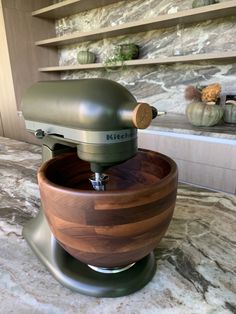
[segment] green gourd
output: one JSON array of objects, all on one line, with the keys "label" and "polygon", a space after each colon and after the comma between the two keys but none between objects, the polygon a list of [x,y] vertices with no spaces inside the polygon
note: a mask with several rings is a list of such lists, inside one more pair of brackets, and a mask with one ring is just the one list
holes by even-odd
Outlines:
[{"label": "green gourd", "polygon": [[196,8],[198,7],[205,6],[218,3],[220,2],[217,0],[194,0],[192,3],[192,8]]},{"label": "green gourd", "polygon": [[79,64],[87,64],[94,63],[96,58],[95,54],[89,51],[79,51],[77,54],[77,59]]},{"label": "green gourd", "polygon": [[236,105],[234,104],[229,104],[231,103],[224,105],[224,115],[223,117],[225,122],[230,123],[236,123]]},{"label": "green gourd", "polygon": [[209,105],[205,103],[198,101],[194,101],[188,105],[186,110],[186,114],[189,121],[192,125],[197,126],[213,126],[217,124],[221,119],[223,115],[224,111],[223,108],[218,105]]}]

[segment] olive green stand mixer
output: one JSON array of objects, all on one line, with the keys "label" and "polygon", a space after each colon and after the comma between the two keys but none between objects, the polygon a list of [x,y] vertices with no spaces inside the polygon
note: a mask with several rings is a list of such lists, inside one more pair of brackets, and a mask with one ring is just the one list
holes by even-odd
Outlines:
[{"label": "olive green stand mixer", "polygon": [[[26,93],[22,101],[23,112],[27,130],[34,133],[37,138],[42,139],[43,162],[65,152],[76,151],[79,158],[89,162],[94,175],[90,180],[95,190],[104,190],[107,178],[103,173],[109,167],[123,162],[133,157],[137,152],[137,129],[143,129],[149,126],[152,119],[156,117],[157,113],[156,109],[144,103],[138,103],[129,91],[118,83],[104,79],[86,79],[82,80],[40,82],[31,87]],[[34,252],[41,261],[60,283],[71,289],[87,295],[99,297],[114,297],[129,294],[143,287],[154,276],[156,265],[153,252],[127,269],[123,268],[109,269],[93,269],[68,254],[60,245],[55,238],[50,229],[42,209],[41,209],[37,217],[28,222],[23,229],[23,235]]]}]

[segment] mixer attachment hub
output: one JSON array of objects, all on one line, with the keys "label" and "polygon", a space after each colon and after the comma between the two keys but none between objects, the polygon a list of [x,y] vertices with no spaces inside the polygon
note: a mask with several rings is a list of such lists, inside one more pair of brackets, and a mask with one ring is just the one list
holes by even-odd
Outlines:
[{"label": "mixer attachment hub", "polygon": [[99,173],[94,173],[89,179],[93,187],[96,191],[104,191],[105,189],[106,183],[107,183],[109,179],[108,175]]}]

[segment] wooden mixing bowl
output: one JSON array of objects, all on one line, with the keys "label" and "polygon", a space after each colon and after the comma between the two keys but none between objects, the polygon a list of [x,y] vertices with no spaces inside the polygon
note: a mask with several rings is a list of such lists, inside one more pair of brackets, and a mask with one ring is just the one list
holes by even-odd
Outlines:
[{"label": "wooden mixing bowl", "polygon": [[174,161],[164,155],[152,151],[140,150],[135,157],[106,171],[109,177],[109,181],[106,187],[106,191],[94,191],[88,179],[91,174],[89,163],[83,161],[78,158],[76,153],[69,153],[52,159],[44,164],[38,172],[38,179],[42,203],[45,214],[52,232],[62,247],[70,254],[84,263],[96,266],[109,268],[125,266],[141,259],[150,253],[157,245],[165,233],[171,220],[175,206],[177,186],[177,167]]}]

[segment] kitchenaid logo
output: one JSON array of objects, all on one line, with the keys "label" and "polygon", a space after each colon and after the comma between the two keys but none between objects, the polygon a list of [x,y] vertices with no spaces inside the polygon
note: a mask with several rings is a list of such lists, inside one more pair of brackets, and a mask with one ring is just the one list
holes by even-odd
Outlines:
[{"label": "kitchenaid logo", "polygon": [[110,133],[106,134],[106,140],[109,141],[124,141],[135,137],[135,134],[132,132],[125,131],[127,132],[119,133]]}]

